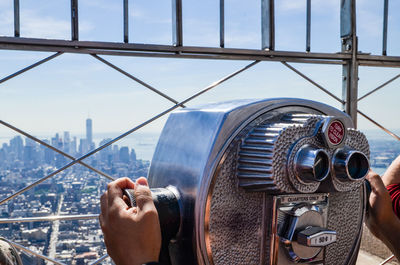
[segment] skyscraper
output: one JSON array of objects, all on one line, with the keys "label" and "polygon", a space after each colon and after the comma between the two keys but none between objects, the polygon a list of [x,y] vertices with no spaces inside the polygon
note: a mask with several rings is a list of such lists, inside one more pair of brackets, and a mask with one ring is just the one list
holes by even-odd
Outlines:
[{"label": "skyscraper", "polygon": [[89,150],[93,148],[94,147],[93,142],[93,136],[92,125],[92,121],[89,117],[86,121],[86,139],[87,149]]},{"label": "skyscraper", "polygon": [[63,149],[66,153],[70,153],[70,144],[71,146],[70,137],[70,133],[68,131],[64,131],[63,147]]}]

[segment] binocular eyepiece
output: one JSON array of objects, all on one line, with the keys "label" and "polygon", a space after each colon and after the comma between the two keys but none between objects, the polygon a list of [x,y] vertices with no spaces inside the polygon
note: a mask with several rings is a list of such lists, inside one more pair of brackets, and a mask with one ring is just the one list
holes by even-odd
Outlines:
[{"label": "binocular eyepiece", "polygon": [[343,181],[356,181],[364,179],[368,173],[369,169],[369,163],[368,159],[364,153],[355,150],[347,149],[341,149],[337,150],[333,157],[333,165],[334,173],[335,177]]},{"label": "binocular eyepiece", "polygon": [[307,145],[299,149],[296,155],[295,160],[295,171],[300,180],[307,183],[316,181],[320,182],[324,180],[328,177],[330,170],[330,161],[328,153],[325,150],[316,148],[309,145]]},{"label": "binocular eyepiece", "polygon": [[332,162],[327,151],[313,147],[309,145],[306,145],[297,152],[294,165],[296,173],[300,181],[307,183],[314,182],[323,182],[332,172],[332,177],[337,178],[341,181],[359,181],[365,178],[369,170],[369,161],[365,154],[356,150],[345,148],[336,150],[332,157]]}]

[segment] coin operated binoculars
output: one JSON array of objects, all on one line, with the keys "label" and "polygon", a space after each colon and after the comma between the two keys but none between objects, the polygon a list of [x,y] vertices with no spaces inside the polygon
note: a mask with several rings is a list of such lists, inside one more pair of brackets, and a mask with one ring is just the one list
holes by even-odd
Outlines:
[{"label": "coin operated binoculars", "polygon": [[[160,261],[164,264],[182,265],[195,264],[204,265],[263,264],[267,265],[312,264],[323,265],[355,264],[359,247],[366,202],[364,179],[369,169],[369,147],[366,137],[354,128],[351,118],[335,108],[316,102],[297,99],[267,99],[263,100],[243,100],[183,109],[171,114],[161,134],[150,168],[148,177],[152,192],[159,215],[163,239]],[[133,205],[135,200],[132,191],[125,190]]]}]

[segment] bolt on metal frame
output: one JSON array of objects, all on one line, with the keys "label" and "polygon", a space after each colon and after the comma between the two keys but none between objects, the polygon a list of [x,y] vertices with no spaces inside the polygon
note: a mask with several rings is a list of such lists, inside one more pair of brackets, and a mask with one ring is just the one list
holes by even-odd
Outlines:
[{"label": "bolt on metal frame", "polygon": [[[71,40],[21,38],[20,21],[20,5],[19,0],[14,0],[14,37],[0,36],[0,49],[9,50],[39,51],[54,52],[54,54],[1,79],[0,84],[55,58],[65,53],[88,54],[136,82],[175,104],[110,141],[87,153],[78,158],[72,156],[40,140],[28,133],[0,119],[1,124],[47,147],[72,160],[72,161],[44,177],[16,192],[10,196],[1,200],[0,205],[5,203],[75,164],[80,164],[108,179],[113,180],[111,176],[83,162],[83,160],[176,109],[180,107],[184,108],[186,103],[219,85],[262,61],[278,61],[297,74],[342,104],[343,110],[351,116],[356,127],[358,113],[396,139],[400,140],[398,136],[368,116],[358,109],[358,102],[374,93],[399,78],[399,74],[362,96],[358,98],[358,70],[360,66],[400,67],[400,56],[387,56],[388,0],[384,0],[383,7],[383,22],[382,55],[362,54],[358,52],[358,41],[356,31],[356,0],[340,0],[340,15],[341,53],[319,53],[311,52],[311,14],[312,0],[306,0],[306,35],[305,52],[283,51],[277,51],[275,45],[275,0],[261,0],[261,49],[243,49],[225,48],[225,0],[219,0],[219,47],[184,46],[183,41],[182,0],[172,0],[172,45],[138,44],[129,42],[129,17],[128,0],[123,0],[123,33],[122,42],[79,41],[79,31],[78,0],[71,0]],[[180,102],[106,60],[98,55],[169,58],[181,58],[252,61],[251,63],[202,89],[197,93]],[[299,63],[324,64],[333,64],[342,65],[342,98],[338,97],[291,65],[288,62]],[[14,218],[0,219],[0,223],[7,223],[87,219],[96,219],[98,214],[84,215],[53,216],[33,218]],[[15,247],[48,261],[58,264],[62,263],[34,252],[16,243],[9,241]],[[104,260],[108,255],[104,255],[91,264],[97,264]]]}]

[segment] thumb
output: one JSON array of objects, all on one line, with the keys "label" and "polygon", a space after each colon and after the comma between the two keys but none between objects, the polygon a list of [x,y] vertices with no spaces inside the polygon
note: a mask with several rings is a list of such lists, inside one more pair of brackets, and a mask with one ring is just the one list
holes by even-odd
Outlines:
[{"label": "thumb", "polygon": [[376,194],[382,194],[386,192],[386,189],[381,178],[378,174],[371,170],[370,170],[366,178],[367,178],[371,185],[372,192]]},{"label": "thumb", "polygon": [[150,189],[148,185],[147,179],[143,177],[137,179],[134,191],[136,200],[136,204],[138,209],[138,213],[141,211],[148,212],[146,211],[151,211],[155,210],[155,206],[153,200]]}]

